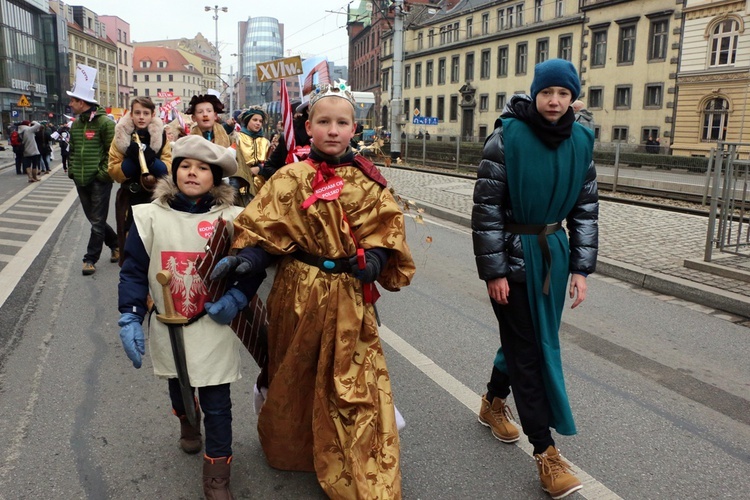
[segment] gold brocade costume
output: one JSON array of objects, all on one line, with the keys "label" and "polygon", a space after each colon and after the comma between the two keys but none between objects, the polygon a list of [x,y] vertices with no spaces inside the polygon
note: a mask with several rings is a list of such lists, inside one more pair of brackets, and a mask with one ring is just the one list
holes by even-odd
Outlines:
[{"label": "gold brocade costume", "polygon": [[262,186],[264,181],[263,178],[256,175],[251,172],[251,167],[260,167],[267,159],[269,153],[270,141],[262,136],[254,138],[244,133],[237,133],[237,157],[238,169],[235,176],[243,178],[247,182],[250,187],[250,195],[255,196]]},{"label": "gold brocade costume", "polygon": [[269,390],[258,421],[260,440],[269,464],[277,469],[315,471],[322,488],[329,497],[341,499],[392,499],[401,497],[399,441],[389,376],[379,338],[372,305],[363,303],[362,282],[347,273],[326,273],[291,256],[296,250],[336,259],[354,255],[357,248],[349,232],[349,222],[361,248],[381,247],[389,250],[389,259],[378,280],[386,290],[396,291],[410,283],[415,268],[405,237],[403,215],[389,190],[374,182],[355,166],[339,166],[334,171],[345,181],[339,199],[327,202],[319,200],[304,211],[300,206],[312,193],[311,183],[316,171],[307,161],[286,166],[275,174],[235,221],[235,248],[259,245],[270,253],[283,255],[267,303],[269,315]]}]

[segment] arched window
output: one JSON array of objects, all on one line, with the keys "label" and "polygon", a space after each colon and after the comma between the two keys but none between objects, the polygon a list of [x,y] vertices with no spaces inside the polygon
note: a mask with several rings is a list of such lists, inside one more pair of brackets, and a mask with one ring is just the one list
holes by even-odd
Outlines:
[{"label": "arched window", "polygon": [[733,65],[735,61],[739,35],[739,24],[736,19],[728,18],[716,24],[712,31],[710,39],[710,55],[709,66]]},{"label": "arched window", "polygon": [[707,101],[703,109],[701,137],[702,141],[707,142],[722,141],[726,139],[729,106],[727,100],[722,98],[714,98]]}]

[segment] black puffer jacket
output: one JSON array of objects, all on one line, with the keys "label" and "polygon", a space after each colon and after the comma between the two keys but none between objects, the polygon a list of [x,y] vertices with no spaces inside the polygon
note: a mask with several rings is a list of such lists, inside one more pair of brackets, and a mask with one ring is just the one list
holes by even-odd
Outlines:
[{"label": "black puffer jacket", "polygon": [[[495,124],[496,128],[486,140],[474,190],[474,205],[472,215],[473,244],[479,278],[486,281],[506,276],[510,281],[525,282],[525,267],[521,240],[519,236],[505,231],[505,224],[514,222],[507,183],[502,122],[498,119]],[[575,206],[566,219],[566,223],[570,245],[570,272],[587,275],[595,271],[598,248],[598,192],[595,167],[593,160],[588,169],[585,181]],[[515,116],[514,106],[528,105],[529,96],[513,96],[503,112],[503,116]]]}]

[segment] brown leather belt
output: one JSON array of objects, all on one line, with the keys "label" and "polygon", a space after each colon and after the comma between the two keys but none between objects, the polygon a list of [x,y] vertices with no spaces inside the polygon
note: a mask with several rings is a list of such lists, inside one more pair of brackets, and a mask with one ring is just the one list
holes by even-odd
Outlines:
[{"label": "brown leather belt", "polygon": [[549,295],[551,264],[551,252],[547,240],[547,236],[553,234],[562,228],[562,221],[550,224],[516,224],[514,223],[506,224],[504,228],[506,232],[522,235],[537,235],[537,239],[544,259],[548,266],[548,270],[545,277],[543,288],[543,294]]}]

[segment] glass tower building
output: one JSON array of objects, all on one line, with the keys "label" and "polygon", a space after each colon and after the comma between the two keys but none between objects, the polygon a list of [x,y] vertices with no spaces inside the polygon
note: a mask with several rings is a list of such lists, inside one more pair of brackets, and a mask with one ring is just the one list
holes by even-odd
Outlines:
[{"label": "glass tower building", "polygon": [[242,31],[240,35],[241,39],[240,74],[245,91],[245,102],[239,104],[250,105],[257,105],[274,100],[273,91],[273,82],[259,82],[257,77],[256,64],[269,61],[283,57],[283,46],[282,33],[283,27],[276,18],[266,17],[250,17],[246,23],[241,23],[244,27],[244,38]]}]

